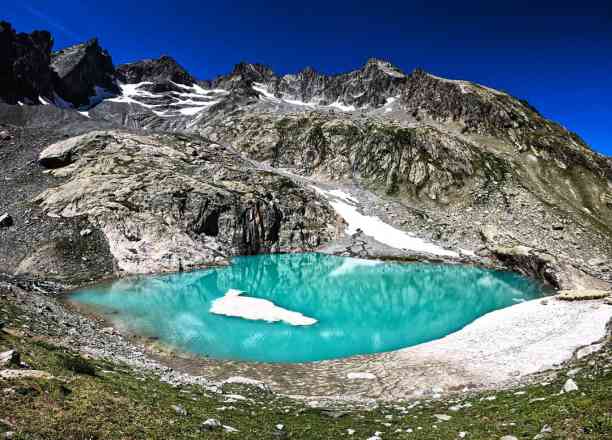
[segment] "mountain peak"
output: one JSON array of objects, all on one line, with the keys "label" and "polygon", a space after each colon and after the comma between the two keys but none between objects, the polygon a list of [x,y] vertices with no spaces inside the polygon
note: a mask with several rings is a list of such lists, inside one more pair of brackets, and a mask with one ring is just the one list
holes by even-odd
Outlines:
[{"label": "mountain peak", "polygon": [[264,81],[276,75],[269,66],[263,64],[257,63],[250,63],[242,61],[234,66],[234,68],[230,76],[239,76],[246,80],[259,81]]},{"label": "mountain peak", "polygon": [[172,57],[167,55],[163,55],[156,59],[147,59],[131,63],[118,66],[116,70],[118,80],[126,84],[139,83],[144,81],[157,82],[172,81],[181,84],[191,85],[195,83],[196,79]]},{"label": "mountain peak", "polygon": [[376,58],[370,58],[366,63],[363,70],[373,69],[377,69],[390,76],[398,78],[405,78],[406,76],[404,72],[396,66],[390,62],[382,59]]},{"label": "mountain peak", "polygon": [[115,69],[110,54],[100,46],[97,38],[93,38],[85,42],[74,45],[53,53],[51,61],[51,67],[58,77],[56,88],[57,93],[65,100],[77,106],[90,105],[90,98],[98,94],[97,87],[112,93],[120,92],[114,82]]}]

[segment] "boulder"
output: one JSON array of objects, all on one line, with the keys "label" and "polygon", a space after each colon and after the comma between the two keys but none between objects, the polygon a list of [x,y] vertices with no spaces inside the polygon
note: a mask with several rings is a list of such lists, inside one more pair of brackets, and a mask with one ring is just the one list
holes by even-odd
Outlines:
[{"label": "boulder", "polygon": [[15,350],[11,350],[4,352],[0,353],[0,367],[5,368],[13,366],[14,367],[19,367],[21,364],[20,353]]},{"label": "boulder", "polygon": [[11,216],[7,213],[3,213],[5,214],[0,215],[0,228],[7,227],[9,227],[13,225],[13,220]]},{"label": "boulder", "polygon": [[224,427],[218,419],[210,418],[203,422],[201,426],[201,429],[205,431],[215,431],[220,430]]},{"label": "boulder", "polygon": [[563,393],[567,393],[575,391],[578,391],[578,387],[574,380],[570,378],[565,383],[561,392]]},{"label": "boulder", "polygon": [[39,156],[38,163],[45,168],[60,168],[68,165],[77,160],[79,149],[86,145],[91,148],[95,145],[108,140],[104,133],[99,131],[93,131],[84,135],[66,139],[55,143],[44,149]]}]

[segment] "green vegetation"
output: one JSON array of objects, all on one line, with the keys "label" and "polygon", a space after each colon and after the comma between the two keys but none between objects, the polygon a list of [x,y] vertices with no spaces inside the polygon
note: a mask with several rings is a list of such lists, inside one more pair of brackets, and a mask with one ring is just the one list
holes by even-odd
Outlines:
[{"label": "green vegetation", "polygon": [[[246,400],[227,401],[230,396],[210,392],[199,386],[173,386],[160,382],[154,375],[133,371],[128,367],[99,360],[85,359],[67,350],[35,338],[1,335],[0,350],[17,349],[25,362],[34,368],[52,373],[52,380],[20,379],[0,382],[0,431],[14,431],[13,439],[120,439],[227,438],[264,439],[275,438],[308,439],[367,438],[380,430],[382,438],[415,439],[456,439],[465,431],[467,439],[497,439],[504,435],[513,435],[520,439],[532,439],[547,424],[553,430],[542,439],[603,439],[612,432],[612,372],[610,366],[612,346],[572,367],[582,367],[575,377],[580,390],[558,395],[567,377],[565,368],[550,382],[507,391],[464,395],[457,398],[425,401],[410,409],[411,402],[403,402],[369,411],[340,409],[332,411],[309,408],[298,402],[275,396],[261,390],[234,385],[223,392],[241,394]],[[201,424],[209,418],[219,419],[222,424],[238,429],[238,434],[220,429],[208,431]],[[451,420],[437,421],[436,414],[450,415]],[[450,407],[469,404],[454,412]],[[281,433],[274,427],[278,424],[285,425]],[[348,429],[356,430],[353,436],[348,435]]]}]

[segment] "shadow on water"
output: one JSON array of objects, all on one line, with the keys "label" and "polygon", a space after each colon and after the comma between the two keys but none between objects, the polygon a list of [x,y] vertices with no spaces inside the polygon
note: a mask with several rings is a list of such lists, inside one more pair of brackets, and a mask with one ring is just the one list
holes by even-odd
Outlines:
[{"label": "shadow on water", "polygon": [[[158,337],[161,341],[190,352],[215,358],[269,362],[298,362],[328,359],[392,350],[436,339],[458,330],[486,313],[541,296],[543,292],[537,283],[514,273],[494,271],[470,266],[450,265],[384,263],[318,254],[277,254],[235,258],[232,266],[193,272],[116,281],[110,284],[76,292],[70,297],[73,301],[93,307],[117,326],[141,335]],[[215,315],[209,312],[212,301],[224,295],[230,289],[239,289],[249,296],[266,299],[281,307],[318,319],[317,323],[310,326],[292,326],[281,322],[271,323]]]}]

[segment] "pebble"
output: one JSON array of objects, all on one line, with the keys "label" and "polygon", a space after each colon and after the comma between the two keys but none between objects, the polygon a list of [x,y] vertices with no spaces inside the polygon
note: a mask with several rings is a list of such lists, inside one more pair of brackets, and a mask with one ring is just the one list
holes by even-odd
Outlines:
[{"label": "pebble", "polygon": [[356,431],[353,429],[347,429],[348,436],[349,435],[353,435]]},{"label": "pebble", "polygon": [[501,440],[518,440],[518,438],[514,436],[508,435],[506,436],[504,436],[499,439]]}]

